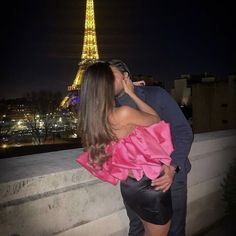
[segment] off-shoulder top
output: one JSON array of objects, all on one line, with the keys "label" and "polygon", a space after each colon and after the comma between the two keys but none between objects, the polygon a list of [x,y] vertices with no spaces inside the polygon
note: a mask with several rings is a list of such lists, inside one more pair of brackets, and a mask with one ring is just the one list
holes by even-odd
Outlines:
[{"label": "off-shoulder top", "polygon": [[115,185],[120,181],[124,181],[128,176],[129,170],[133,175],[138,181],[143,177],[144,173],[148,178],[153,179],[157,178],[160,174],[162,164],[169,165],[171,161],[171,157],[170,156],[173,150],[173,146],[171,137],[170,126],[168,122],[161,121],[148,127],[144,127],[138,126],[128,135],[116,141],[112,141],[109,145],[106,146],[106,152],[112,156],[103,164],[102,168],[94,166],[89,163],[89,152],[84,152],[75,160],[90,172],[91,174],[100,179]]}]

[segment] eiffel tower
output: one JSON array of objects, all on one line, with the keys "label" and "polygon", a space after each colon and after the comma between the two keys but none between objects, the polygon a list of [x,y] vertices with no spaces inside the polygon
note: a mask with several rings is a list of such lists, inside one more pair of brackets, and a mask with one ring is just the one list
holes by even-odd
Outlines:
[{"label": "eiffel tower", "polygon": [[97,44],[96,33],[95,21],[94,10],[94,1],[92,0],[87,0],[86,3],[85,29],[84,33],[83,48],[81,57],[81,61],[79,63],[79,68],[73,83],[71,86],[68,86],[68,94],[62,101],[60,105],[61,108],[67,108],[74,105],[79,102],[78,101],[78,94],[79,88],[81,81],[82,76],[84,71],[88,65],[99,59]]}]

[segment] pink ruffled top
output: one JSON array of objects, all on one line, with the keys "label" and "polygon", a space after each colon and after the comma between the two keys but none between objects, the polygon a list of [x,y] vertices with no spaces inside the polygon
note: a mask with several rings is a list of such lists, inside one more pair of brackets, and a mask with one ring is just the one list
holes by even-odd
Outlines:
[{"label": "pink ruffled top", "polygon": [[170,155],[173,151],[173,147],[169,124],[162,121],[147,127],[137,127],[127,136],[116,141],[112,141],[106,148],[107,153],[111,154],[111,157],[103,164],[102,168],[90,165],[89,160],[89,152],[82,152],[76,160],[79,164],[86,168],[91,174],[100,179],[115,185],[116,185],[120,179],[122,181],[127,179],[129,170],[137,180],[140,180],[144,174],[150,179],[154,179],[159,176],[162,164],[169,165],[171,161]]}]

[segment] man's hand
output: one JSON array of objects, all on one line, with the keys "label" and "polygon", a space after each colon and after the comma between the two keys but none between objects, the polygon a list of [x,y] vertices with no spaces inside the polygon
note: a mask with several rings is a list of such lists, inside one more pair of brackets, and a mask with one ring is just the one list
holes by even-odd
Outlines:
[{"label": "man's hand", "polygon": [[144,80],[140,80],[142,81],[137,81],[133,82],[133,85],[138,86],[145,86],[146,84]]},{"label": "man's hand", "polygon": [[152,186],[154,186],[156,190],[163,190],[161,191],[165,192],[170,188],[174,178],[175,172],[175,168],[173,166],[169,166],[163,165],[162,168],[163,173],[164,171],[164,175],[152,181],[151,187]]}]

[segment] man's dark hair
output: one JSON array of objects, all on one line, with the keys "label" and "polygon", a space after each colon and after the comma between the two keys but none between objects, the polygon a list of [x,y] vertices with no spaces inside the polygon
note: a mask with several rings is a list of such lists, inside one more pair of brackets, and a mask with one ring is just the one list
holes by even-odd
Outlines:
[{"label": "man's dark hair", "polygon": [[131,75],[130,71],[128,67],[122,60],[116,59],[112,59],[108,61],[108,62],[110,66],[114,66],[118,68],[121,73],[127,72],[130,77],[131,77]]}]

